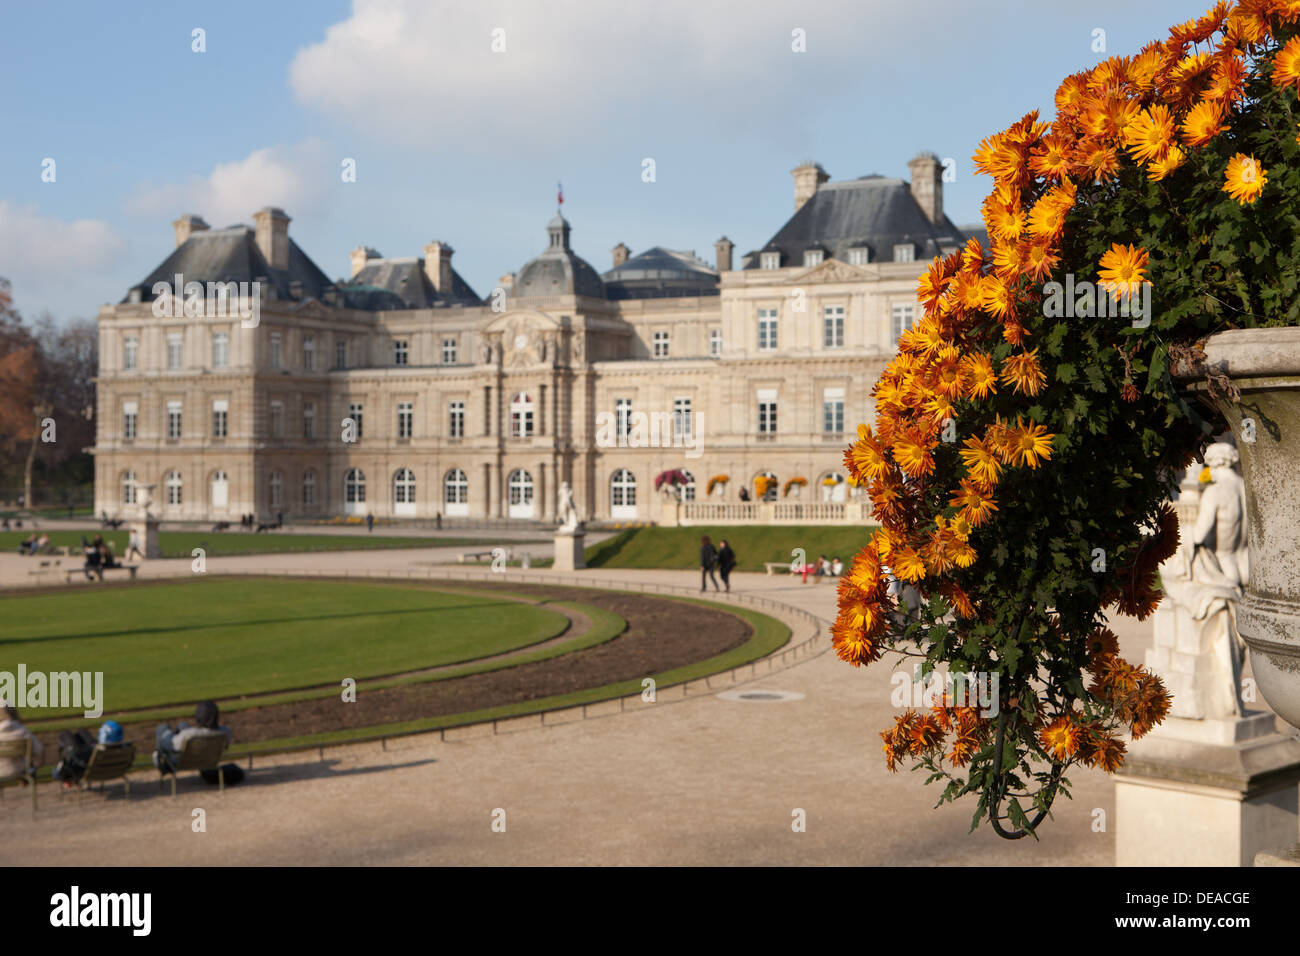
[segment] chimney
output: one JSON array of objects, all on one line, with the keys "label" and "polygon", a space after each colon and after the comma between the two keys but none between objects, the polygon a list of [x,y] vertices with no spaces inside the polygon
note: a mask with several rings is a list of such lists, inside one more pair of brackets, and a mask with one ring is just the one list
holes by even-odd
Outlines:
[{"label": "chimney", "polygon": [[613,268],[618,268],[628,260],[631,250],[623,243],[621,242],[612,249]]},{"label": "chimney", "polygon": [[194,232],[209,230],[209,225],[199,216],[185,213],[172,223],[175,233],[176,246],[178,247],[184,244]]},{"label": "chimney", "polygon": [[806,161],[792,171],[795,183],[794,205],[796,212],[816,193],[820,185],[830,180],[829,174],[816,162]]},{"label": "chimney", "polygon": [[289,265],[289,250],[288,227],[291,220],[281,209],[274,207],[265,207],[254,214],[255,234],[258,247],[272,269],[287,270]]},{"label": "chimney", "polygon": [[436,240],[426,245],[423,250],[425,255],[424,268],[426,273],[436,292],[441,295],[450,295],[453,283],[452,276],[451,258],[454,251],[450,245]]},{"label": "chimney", "polygon": [[507,272],[500,277],[497,284],[504,290],[508,291],[512,288],[515,276],[515,273],[511,272]]},{"label": "chimney", "polygon": [[379,252],[371,247],[363,246],[359,246],[350,252],[351,278],[355,278],[364,267],[369,259],[382,258]]},{"label": "chimney", "polygon": [[927,217],[933,223],[937,223],[943,218],[942,167],[938,157],[931,153],[920,153],[908,164],[911,172],[911,192],[915,200]]},{"label": "chimney", "polygon": [[728,272],[733,270],[733,255],[734,245],[727,237],[723,236],[714,244],[716,256],[716,264],[718,273]]}]

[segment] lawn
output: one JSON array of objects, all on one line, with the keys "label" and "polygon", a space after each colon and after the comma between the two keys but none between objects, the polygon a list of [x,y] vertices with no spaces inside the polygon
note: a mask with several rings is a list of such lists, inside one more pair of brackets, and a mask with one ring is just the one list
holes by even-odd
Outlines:
[{"label": "lawn", "polygon": [[[568,621],[559,613],[486,594],[456,594],[401,585],[219,578],[213,579],[7,598],[0,605],[8,622],[0,642],[0,667],[14,672],[21,661],[29,671],[103,671],[106,712],[341,682],[466,661],[539,643],[562,633]],[[27,716],[49,718],[71,712],[46,708]]]},{"label": "lawn", "polygon": [[[435,538],[348,534],[314,534],[230,532],[159,532],[159,545],[166,558],[190,558],[194,548],[203,548],[207,557],[216,557],[259,554],[385,549],[414,549],[440,547],[461,547],[482,550],[501,543],[491,538]],[[79,547],[83,537],[90,539],[100,533],[120,558],[125,553],[128,531],[120,529],[116,531],[46,531],[53,546]],[[0,532],[0,546],[13,554],[32,531]],[[524,543],[512,541],[510,545]]]},{"label": "lawn", "polygon": [[699,567],[700,538],[708,534],[716,548],[721,539],[728,540],[738,559],[737,570],[762,572],[765,562],[791,562],[793,549],[802,548],[811,563],[823,554],[827,559],[838,557],[847,566],[866,543],[875,526],[867,525],[842,526],[706,526],[667,528],[653,527],[628,529],[586,550],[586,560],[589,567],[694,569]]}]

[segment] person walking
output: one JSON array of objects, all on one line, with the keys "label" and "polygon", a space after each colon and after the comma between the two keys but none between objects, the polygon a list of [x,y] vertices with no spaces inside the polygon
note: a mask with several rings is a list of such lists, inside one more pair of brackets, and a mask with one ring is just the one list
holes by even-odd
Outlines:
[{"label": "person walking", "polygon": [[720,575],[726,591],[730,591],[729,581],[730,573],[737,563],[735,553],[726,539],[721,539],[718,555],[718,563]]},{"label": "person walking", "polygon": [[373,530],[374,518],[372,513],[368,513],[366,517],[366,522],[368,533],[371,533]]},{"label": "person walking", "polygon": [[138,530],[133,528],[129,533],[128,542],[128,548],[124,558],[125,561],[130,561],[133,554],[142,560],[146,557],[140,547],[141,543]]},{"label": "person walking", "polygon": [[718,561],[718,553],[711,542],[710,537],[706,535],[701,538],[700,557],[700,564],[702,573],[701,588],[702,593],[707,590],[707,581],[711,578],[716,592],[720,590],[714,571]]}]

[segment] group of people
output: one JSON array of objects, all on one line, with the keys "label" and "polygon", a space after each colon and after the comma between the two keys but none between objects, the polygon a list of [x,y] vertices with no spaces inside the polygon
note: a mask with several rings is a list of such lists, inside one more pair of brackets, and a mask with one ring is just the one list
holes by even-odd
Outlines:
[{"label": "group of people", "polygon": [[718,586],[717,578],[714,574],[715,569],[720,573],[726,592],[730,591],[729,577],[737,562],[735,554],[727,539],[721,539],[718,547],[714,547],[709,536],[705,535],[701,538],[700,563],[702,573],[701,584],[701,592],[707,591],[707,581],[712,580],[715,591],[723,590]]},{"label": "group of people", "polygon": [[801,574],[803,583],[807,583],[810,575],[817,584],[822,577],[839,577],[843,574],[844,566],[838,557],[827,559],[824,555],[820,555],[814,565],[807,562],[796,568],[792,566],[792,571]]},{"label": "group of people", "polygon": [[245,530],[252,530],[259,532],[283,527],[283,512],[277,512],[274,524],[268,521],[259,521],[256,515],[251,513],[241,515],[241,527]]},{"label": "group of people", "polygon": [[[83,778],[97,745],[113,746],[124,743],[124,730],[116,720],[107,720],[99,727],[95,737],[86,729],[62,731],[59,735],[59,758],[52,775],[67,788],[73,787]],[[175,728],[167,723],[160,724],[155,731],[153,761],[160,770],[174,771],[187,741],[196,736],[223,734],[229,743],[234,737],[230,729],[219,724],[219,708],[213,701],[201,701],[196,705],[193,725],[182,720]],[[40,741],[21,723],[17,709],[4,700],[0,700],[0,742],[31,740],[31,766],[25,766],[22,757],[0,758],[0,781],[15,779],[34,772],[42,763],[43,747]],[[237,782],[243,773],[232,774],[233,765],[228,765],[225,769],[227,783]],[[218,782],[214,768],[210,782]]]},{"label": "group of people", "polygon": [[39,537],[33,532],[30,536],[18,545],[18,554],[28,556],[50,552],[50,540],[47,534],[42,533]]},{"label": "group of people", "polygon": [[[97,575],[102,579],[103,570],[124,567],[113,552],[112,546],[97,534],[89,543],[83,535],[81,545],[85,561],[83,569],[88,581]],[[138,559],[144,558],[138,533],[133,530],[129,535],[127,552],[124,560],[130,560],[134,557]]]}]

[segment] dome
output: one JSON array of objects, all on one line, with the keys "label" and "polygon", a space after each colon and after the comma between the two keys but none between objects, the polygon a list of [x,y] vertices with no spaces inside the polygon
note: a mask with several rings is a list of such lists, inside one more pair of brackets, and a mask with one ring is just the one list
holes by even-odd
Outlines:
[{"label": "dome", "polygon": [[614,299],[717,295],[719,278],[716,270],[690,252],[654,247],[627,260],[602,276],[608,297]]},{"label": "dome", "polygon": [[565,295],[579,295],[597,298],[605,298],[605,290],[599,275],[591,265],[573,253],[569,246],[570,225],[559,213],[548,224],[549,245],[545,251],[522,267],[514,280],[511,292],[512,297],[523,297]]}]

